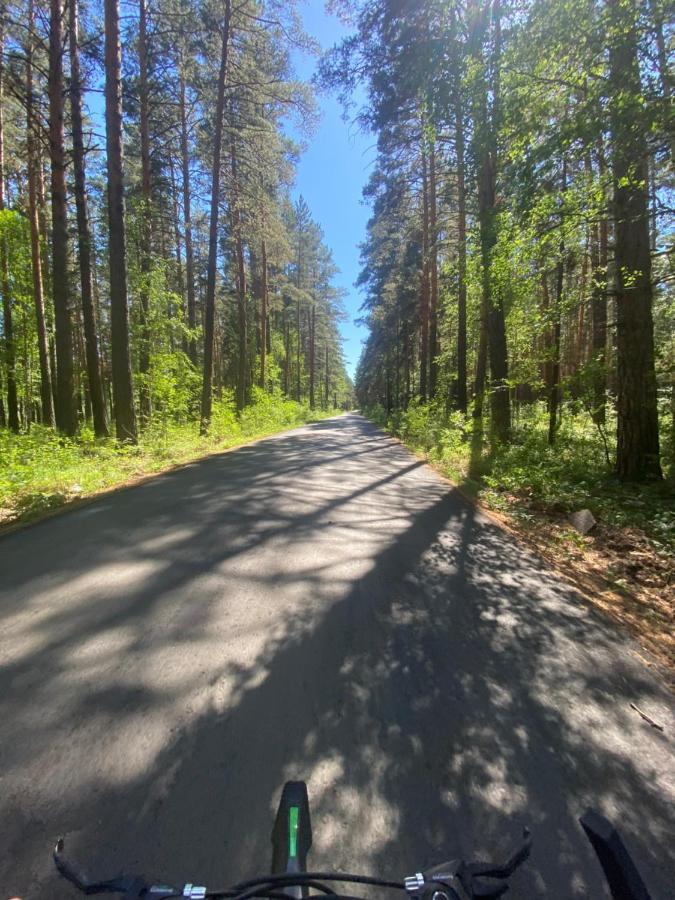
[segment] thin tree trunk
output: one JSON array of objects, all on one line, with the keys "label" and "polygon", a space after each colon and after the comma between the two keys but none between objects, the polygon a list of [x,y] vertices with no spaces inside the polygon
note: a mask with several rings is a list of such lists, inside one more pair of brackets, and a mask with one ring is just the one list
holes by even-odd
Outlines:
[{"label": "thin tree trunk", "polygon": [[324,386],[325,402],[323,407],[327,410],[329,407],[329,354],[328,343],[325,346],[325,363]]},{"label": "thin tree trunk", "polygon": [[224,0],[224,17],[222,27],[222,43],[214,126],[213,161],[212,159],[209,240],[209,249],[204,317],[204,358],[200,432],[205,435],[208,431],[211,419],[214,342],[216,274],[217,268],[219,201],[220,197],[220,173],[225,104],[225,92],[227,75],[231,17],[231,0]]},{"label": "thin tree trunk", "polygon": [[[508,385],[508,361],[505,318],[502,297],[494,290],[492,266],[492,259],[497,240],[497,205],[496,200],[497,132],[500,115],[499,108],[499,72],[501,45],[500,14],[500,0],[493,0],[493,16],[495,32],[491,91],[486,88],[483,100],[483,128],[479,177],[479,208],[480,236],[483,276],[483,302],[487,319],[487,333],[491,378],[492,434],[497,441],[506,442],[510,437],[510,401]],[[492,116],[488,111],[488,94],[492,94]]]},{"label": "thin tree trunk", "polygon": [[[12,301],[9,278],[7,245],[4,239],[0,241],[0,288],[2,292],[4,342],[7,396],[7,424],[13,432],[19,432],[19,416],[16,377],[16,353],[13,330]],[[5,11],[4,4],[0,10],[0,211],[5,210],[4,144],[4,41]]]},{"label": "thin tree trunk", "polygon": [[77,428],[77,419],[74,386],[73,359],[73,342],[68,273],[68,234],[66,188],[66,159],[64,137],[63,26],[63,0],[50,0],[49,75],[49,138],[51,169],[52,245],[52,289],[55,317],[55,340],[57,364],[56,379],[57,396],[56,411],[57,428],[68,435],[75,435]]},{"label": "thin tree trunk", "polygon": [[296,376],[297,380],[296,387],[296,399],[299,403],[301,399],[301,308],[300,297],[298,293],[296,312],[297,336],[297,350],[296,354],[297,362],[297,371]]},{"label": "thin tree trunk", "polygon": [[474,396],[473,419],[481,419],[483,415],[484,398],[486,383],[488,355],[488,326],[487,322],[488,318],[484,294],[481,303],[481,312],[479,328],[479,336],[474,387]]},{"label": "thin tree trunk", "polygon": [[194,263],[191,211],[191,200],[189,154],[188,125],[186,99],[186,88],[182,57],[179,71],[180,83],[179,103],[181,130],[181,155],[184,223],[186,288],[187,298],[187,322],[192,334],[188,342],[188,355],[193,364],[197,365],[197,343],[194,334],[196,327],[196,307]]},{"label": "thin tree trunk", "polygon": [[[591,298],[591,335],[593,362],[592,416],[595,423],[604,427],[606,419],[606,354],[607,332],[607,273],[608,251],[608,224],[604,209],[599,222],[594,225],[591,240],[592,289]],[[598,154],[599,176],[604,181],[605,168],[603,151],[601,146]]]},{"label": "thin tree trunk", "polygon": [[261,333],[260,356],[260,386],[264,391],[266,384],[266,361],[268,334],[268,274],[267,251],[266,239],[263,236],[261,244],[261,278],[260,299],[261,303],[260,312],[260,329]]},{"label": "thin tree trunk", "polygon": [[291,354],[290,327],[288,321],[288,308],[283,311],[282,326],[283,324],[285,353],[284,362],[284,392],[287,397],[290,396],[290,362]]},{"label": "thin tree trunk", "polygon": [[649,243],[648,151],[639,70],[635,5],[624,0],[609,0],[613,42],[610,48],[610,119],[613,148],[614,211],[615,223],[617,377],[617,475],[626,481],[661,477],[653,332],[651,262]]},{"label": "thin tree trunk", "polygon": [[[186,320],[186,298],[184,277],[182,240],[180,224],[178,190],[177,186],[174,159],[173,154],[169,154],[169,160],[171,183],[171,195],[173,203],[173,213],[174,239],[176,258],[176,281],[179,295],[181,299],[181,311],[184,324]],[[183,345],[183,349],[187,354],[188,348],[188,342],[184,338]]]},{"label": "thin tree trunk", "polygon": [[460,411],[466,413],[467,409],[467,324],[466,249],[466,198],[465,175],[464,121],[462,104],[461,89],[455,91],[455,140],[457,175],[458,207],[458,241],[457,245],[458,261],[458,320],[457,343],[457,372],[456,405]]},{"label": "thin tree trunk", "polygon": [[661,84],[662,100],[664,111],[664,124],[670,147],[671,162],[675,162],[675,123],[671,105],[671,83],[672,77],[668,62],[668,51],[664,34],[664,23],[658,5],[658,0],[649,0],[649,7],[652,19],[657,51],[657,65]]},{"label": "thin tree trunk", "polygon": [[98,335],[93,292],[92,243],[87,200],[82,111],[82,92],[78,40],[78,0],[70,0],[69,38],[71,69],[71,108],[75,194],[77,215],[79,260],[83,325],[85,338],[86,364],[94,430],[97,437],[105,437],[109,435],[101,371]]},{"label": "thin tree trunk", "polygon": [[113,395],[114,399],[116,434],[118,440],[136,443],[137,438],[129,344],[124,186],[123,176],[122,110],[121,55],[119,24],[119,0],[104,0],[105,20],[105,65],[106,135],[108,191],[111,338]]},{"label": "thin tree trunk", "polygon": [[438,377],[438,364],[437,359],[439,351],[438,340],[438,240],[437,214],[436,155],[434,141],[432,137],[429,153],[429,277],[430,285],[429,290],[430,304],[429,349],[429,396],[431,400],[435,397]]},{"label": "thin tree trunk", "polygon": [[38,209],[38,161],[34,95],[33,88],[34,16],[34,0],[29,0],[28,9],[28,33],[26,45],[26,109],[28,185],[29,213],[31,236],[31,254],[34,300],[36,315],[36,326],[41,377],[40,388],[43,425],[54,427],[55,422],[48,338],[46,326]]},{"label": "thin tree trunk", "polygon": [[[551,381],[548,402],[549,419],[548,438],[548,446],[554,446],[558,424],[558,414],[560,399],[560,384],[561,362],[560,358],[561,340],[561,317],[564,276],[564,258],[565,248],[564,235],[561,235],[559,250],[559,257],[556,269],[556,287],[554,303],[553,340],[553,356],[551,368]],[[566,161],[563,160],[562,171],[561,198],[566,190],[567,172]],[[560,223],[561,230],[565,222],[562,213]]]},{"label": "thin tree trunk", "polygon": [[239,345],[236,405],[239,412],[243,410],[246,404],[247,394],[247,364],[248,330],[246,298],[247,292],[247,285],[243,243],[239,192],[238,186],[237,159],[233,137],[230,146],[230,154],[232,185],[232,230],[235,240],[235,247],[237,267],[238,325],[238,341]]},{"label": "thin tree trunk", "polygon": [[139,377],[139,404],[141,428],[148,424],[152,414],[152,406],[149,380],[151,339],[149,318],[150,314],[150,295],[152,228],[152,192],[150,162],[148,38],[147,34],[147,11],[146,0],[139,0],[139,40],[138,45],[141,166],[142,200],[140,238],[141,283],[139,292],[140,308]]},{"label": "thin tree trunk", "polygon": [[429,340],[429,218],[427,155],[424,145],[421,152],[422,170],[422,268],[420,288],[420,379],[419,388],[420,400],[424,403],[428,398]]},{"label": "thin tree trunk", "polygon": [[316,318],[316,308],[315,303],[312,303],[310,315],[309,328],[309,400],[311,409],[315,409],[315,340]]}]

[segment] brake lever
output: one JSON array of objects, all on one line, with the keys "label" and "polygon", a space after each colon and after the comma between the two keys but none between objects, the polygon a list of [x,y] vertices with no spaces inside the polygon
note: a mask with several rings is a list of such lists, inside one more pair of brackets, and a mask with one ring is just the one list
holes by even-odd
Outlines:
[{"label": "brake lever", "polygon": [[481,863],[470,863],[465,867],[471,876],[485,877],[499,879],[508,879],[529,857],[532,845],[532,838],[528,828],[523,828],[523,840],[521,844],[504,864],[500,865]]},{"label": "brake lever", "polygon": [[[53,852],[54,863],[59,873],[70,882],[82,893],[89,895],[105,893],[115,893],[122,894],[125,900],[137,900],[148,886],[142,877],[130,875],[122,875],[112,879],[101,881],[90,880],[86,875],[76,869],[64,855],[64,838],[59,838]],[[173,896],[167,892],[166,897]]]},{"label": "brake lever", "polygon": [[532,843],[530,832],[526,827],[523,831],[523,840],[521,844],[503,865],[480,863],[465,863],[459,860],[450,861],[405,879],[405,888],[411,900],[463,900],[463,898],[498,898],[508,890],[508,879],[523,862],[529,857]]}]

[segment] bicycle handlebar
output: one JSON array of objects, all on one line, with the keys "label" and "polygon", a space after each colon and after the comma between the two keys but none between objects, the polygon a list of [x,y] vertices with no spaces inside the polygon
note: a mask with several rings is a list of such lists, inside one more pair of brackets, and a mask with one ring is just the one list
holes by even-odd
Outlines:
[{"label": "bicycle handlebar", "polygon": [[137,900],[144,897],[160,900],[177,897],[199,900],[203,898],[232,898],[246,900],[250,897],[288,898],[289,888],[315,888],[331,895],[331,900],[361,900],[327,889],[323,882],[336,882],[372,885],[394,890],[405,890],[411,900],[431,900],[432,895],[445,893],[448,900],[499,897],[508,887],[507,879],[529,856],[531,839],[526,828],[522,844],[504,864],[466,863],[460,860],[453,860],[401,881],[391,881],[369,876],[341,873],[303,872],[266,875],[237,884],[226,890],[210,890],[205,887],[188,883],[181,888],[166,884],[150,884],[141,876],[124,874],[111,879],[101,880],[92,879],[74,866],[64,855],[64,838],[59,839],[52,855],[58,872],[85,895],[109,893],[121,895],[126,900]]},{"label": "bicycle handlebar", "polygon": [[[454,860],[408,877],[403,882],[346,873],[304,872],[304,859],[312,841],[305,783],[290,781],[284,791],[272,838],[275,849],[273,857],[273,873],[238,883],[224,890],[214,890],[187,882],[182,888],[166,884],[150,884],[143,876],[123,874],[108,880],[92,880],[64,856],[64,839],[59,839],[52,855],[58,872],[83,894],[117,894],[128,900],[167,900],[181,897],[190,900],[268,898],[272,900],[319,897],[323,894],[330,895],[330,900],[363,900],[333,890],[324,883],[360,884],[407,892],[407,900],[471,900],[500,897],[509,887],[508,879],[529,858],[532,842],[529,831],[524,829],[522,843],[502,865]],[[621,838],[608,820],[589,808],[580,821],[602,865],[612,897],[616,900],[649,900],[649,894]],[[301,858],[303,865],[292,865]],[[309,894],[311,889],[322,893]]]}]

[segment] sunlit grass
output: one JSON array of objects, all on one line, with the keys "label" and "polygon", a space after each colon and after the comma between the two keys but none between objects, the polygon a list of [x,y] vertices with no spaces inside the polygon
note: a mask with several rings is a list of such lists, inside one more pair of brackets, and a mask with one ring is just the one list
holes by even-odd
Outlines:
[{"label": "sunlit grass", "polygon": [[[540,515],[562,520],[575,509],[588,508],[600,523],[611,526],[640,528],[658,546],[675,550],[675,509],[673,483],[667,479],[662,483],[624,484],[616,479],[608,462],[604,439],[585,410],[565,408],[553,448],[548,445],[548,422],[545,407],[534,405],[521,411],[514,424],[512,444],[492,446],[482,441],[478,451],[471,419],[433,406],[412,404],[408,410],[386,415],[381,408],[370,410],[371,417],[397,435],[414,450],[424,453],[451,479],[466,486],[491,508],[513,514],[523,522]],[[669,459],[663,459],[665,474],[669,475]],[[669,446],[669,435],[663,434],[663,446]],[[613,447],[610,442],[607,448],[612,462]],[[607,433],[611,435],[614,423],[608,423]]]},{"label": "sunlit grass", "polygon": [[14,435],[4,429],[0,430],[0,522],[14,521],[38,516],[43,511],[60,506],[67,502],[172,466],[329,415],[335,411],[310,410],[307,405],[256,391],[253,403],[237,418],[230,398],[215,404],[210,432],[207,437],[201,436],[197,422],[157,421],[142,434],[137,446],[120,445],[113,439],[96,439],[90,429],[84,428],[75,440],[56,435],[51,429],[33,426],[28,434]]}]

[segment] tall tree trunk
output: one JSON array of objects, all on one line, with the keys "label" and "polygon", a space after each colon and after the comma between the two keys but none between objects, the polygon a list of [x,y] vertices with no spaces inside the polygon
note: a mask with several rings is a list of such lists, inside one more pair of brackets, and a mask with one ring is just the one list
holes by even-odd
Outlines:
[{"label": "tall tree trunk", "polygon": [[636,26],[636,12],[633,0],[608,0],[612,32],[609,60],[610,114],[614,191],[617,339],[617,473],[621,479],[634,480],[661,477],[653,332],[651,257],[649,247],[648,151],[641,93]]},{"label": "tall tree trunk", "polygon": [[187,303],[187,323],[193,335],[188,339],[188,355],[194,366],[197,364],[197,343],[194,334],[196,327],[196,307],[193,238],[192,234],[189,141],[186,96],[186,88],[182,56],[179,71],[180,83],[179,102],[181,133],[181,157],[184,225],[185,253],[185,268]]},{"label": "tall tree trunk", "polygon": [[[7,245],[4,239],[0,241],[0,288],[2,292],[4,343],[7,395],[7,424],[12,431],[19,432],[19,418],[16,376],[16,353],[13,330],[12,301],[9,278]],[[4,42],[5,10],[4,3],[0,9],[0,211],[5,210],[4,142]]]},{"label": "tall tree trunk", "polygon": [[438,377],[438,366],[437,357],[439,352],[438,339],[438,246],[436,163],[436,155],[433,137],[431,138],[429,152],[429,277],[430,315],[429,338],[429,395],[431,400],[435,397]]},{"label": "tall tree trunk", "polygon": [[[564,260],[565,246],[564,235],[561,231],[561,238],[559,246],[559,257],[556,269],[556,286],[553,313],[553,336],[552,349],[553,355],[551,369],[551,380],[548,401],[549,422],[548,435],[548,446],[554,446],[558,424],[558,413],[560,401],[560,385],[561,363],[560,357],[561,343],[561,328],[562,298],[564,279]],[[567,170],[566,161],[563,159],[561,181],[561,201],[564,196],[567,186]],[[564,227],[564,217],[561,213],[560,220],[560,228]]]},{"label": "tall tree trunk", "polygon": [[2,377],[2,366],[0,366],[0,428],[7,427],[7,422],[5,408],[5,403],[2,384],[3,384]]},{"label": "tall tree trunk", "polygon": [[426,149],[423,144],[421,153],[422,169],[422,268],[420,288],[420,379],[419,388],[420,400],[424,403],[428,399],[429,339],[429,324],[430,306],[429,288],[430,284],[429,273],[429,217],[427,156]]},{"label": "tall tree trunk", "polygon": [[209,251],[207,269],[207,280],[204,315],[204,358],[200,432],[207,434],[211,419],[215,312],[215,298],[218,244],[218,226],[220,194],[220,173],[225,104],[225,93],[227,76],[231,18],[231,0],[224,0],[224,16],[221,30],[222,42],[214,126],[209,237]]},{"label": "tall tree trunk", "polygon": [[46,325],[38,208],[38,180],[37,125],[35,117],[35,105],[33,89],[34,17],[34,0],[29,0],[28,9],[28,32],[26,46],[26,111],[28,186],[28,201],[31,237],[31,254],[34,302],[36,313],[36,326],[40,367],[40,389],[43,424],[51,427],[55,426],[55,419],[53,399],[48,337]]},{"label": "tall tree trunk", "polygon": [[467,409],[467,328],[466,247],[466,197],[465,174],[464,121],[463,113],[461,87],[455,90],[455,147],[456,153],[458,205],[457,214],[458,240],[457,244],[458,264],[458,297],[457,366],[456,406],[460,411],[466,413]]},{"label": "tall tree trunk", "polygon": [[[500,56],[501,48],[500,0],[493,0],[493,18],[495,34],[491,86],[485,85],[485,94],[482,100],[482,121],[478,136],[480,157],[479,178],[479,212],[483,291],[483,302],[487,318],[487,334],[491,379],[490,387],[491,393],[492,433],[495,440],[506,443],[510,437],[510,402],[508,384],[508,361],[505,318],[502,296],[495,290],[492,266],[493,253],[498,240],[497,229],[496,176],[497,172],[497,134],[500,118],[499,95]],[[492,98],[492,114],[489,113],[490,94]]]},{"label": "tall tree trunk", "polygon": [[70,11],[69,28],[69,39],[71,66],[71,108],[75,194],[77,215],[79,260],[83,325],[85,338],[86,364],[94,430],[97,437],[109,436],[100,362],[98,334],[93,290],[92,245],[86,189],[85,158],[82,113],[82,92],[78,40],[78,0],[69,0]]},{"label": "tall tree trunk", "polygon": [[[591,297],[591,334],[593,361],[592,416],[597,425],[604,426],[606,419],[606,354],[607,332],[607,274],[608,252],[608,224],[605,210],[603,208],[599,221],[593,227],[591,242],[592,290]],[[604,182],[605,166],[603,150],[601,146],[598,154],[599,176]]]},{"label": "tall tree trunk", "polygon": [[152,414],[152,407],[149,381],[151,340],[149,319],[150,313],[150,296],[152,225],[152,194],[150,160],[149,103],[149,77],[147,23],[147,11],[146,0],[139,0],[139,39],[138,46],[139,68],[139,89],[142,203],[140,237],[141,284],[139,293],[140,307],[139,376],[139,404],[141,428],[148,423]]},{"label": "tall tree trunk", "polygon": [[651,15],[657,50],[657,65],[661,84],[662,100],[664,111],[664,125],[670,149],[671,161],[675,164],[675,118],[672,112],[671,102],[672,88],[672,74],[668,62],[668,50],[665,39],[663,18],[659,6],[659,0],[649,0],[649,10]]},{"label": "tall tree trunk", "polygon": [[290,327],[288,321],[288,309],[284,309],[282,317],[282,321],[284,336],[284,345],[285,349],[284,362],[284,392],[287,397],[290,396],[290,364],[291,354]]},{"label": "tall tree trunk", "polygon": [[299,403],[301,399],[301,310],[300,295],[298,294],[296,310],[297,339],[296,358],[297,363],[296,384],[296,399]]},{"label": "tall tree trunk", "polygon": [[[173,219],[174,241],[176,257],[176,284],[179,295],[181,299],[181,311],[184,324],[186,320],[186,299],[183,264],[183,255],[182,238],[180,222],[178,190],[177,186],[174,159],[173,153],[169,155],[169,161],[171,184],[171,195],[173,203]],[[183,341],[183,349],[186,354],[188,351],[188,342],[185,338]]]},{"label": "tall tree trunk", "polygon": [[309,327],[309,400],[311,409],[315,409],[315,341],[316,319],[316,308],[315,303],[312,303],[311,307]]},{"label": "tall tree trunk", "polygon": [[246,404],[247,394],[247,361],[248,337],[247,306],[246,302],[247,292],[247,285],[242,230],[236,151],[233,137],[230,146],[230,154],[232,185],[232,232],[234,236],[237,268],[238,326],[238,341],[239,347],[236,403],[239,413],[243,410]]},{"label": "tall tree trunk", "polygon": [[68,271],[68,238],[66,184],[66,157],[64,139],[63,26],[63,0],[50,0],[49,77],[49,138],[51,169],[52,245],[52,289],[55,317],[55,339],[57,366],[56,377],[57,398],[56,409],[56,422],[58,429],[68,435],[75,435],[77,428],[77,419],[74,384],[73,359],[73,342]]},{"label": "tall tree trunk", "polygon": [[104,0],[105,22],[105,68],[106,134],[108,193],[111,339],[112,361],[112,376],[117,440],[136,443],[137,438],[129,344],[124,186],[123,179],[122,110],[121,56],[119,24],[119,0]]},{"label": "tall tree trunk", "polygon": [[329,354],[328,343],[325,346],[325,360],[324,383],[324,408],[327,410],[329,407]]},{"label": "tall tree trunk", "polygon": [[260,386],[264,391],[266,384],[266,361],[268,334],[268,274],[267,251],[266,239],[263,236],[261,244],[261,276],[260,299],[260,330],[261,334],[260,353]]}]

